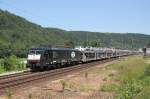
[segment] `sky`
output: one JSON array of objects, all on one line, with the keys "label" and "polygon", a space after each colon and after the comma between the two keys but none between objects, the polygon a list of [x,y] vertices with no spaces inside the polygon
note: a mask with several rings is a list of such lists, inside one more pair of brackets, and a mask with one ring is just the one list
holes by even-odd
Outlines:
[{"label": "sky", "polygon": [[77,31],[75,30],[89,31],[104,32],[131,33],[139,33],[150,34],[150,0],[0,0],[0,9],[7,10],[10,12],[23,17],[30,21],[38,24],[44,27],[52,27],[59,28],[67,30],[72,30]]}]

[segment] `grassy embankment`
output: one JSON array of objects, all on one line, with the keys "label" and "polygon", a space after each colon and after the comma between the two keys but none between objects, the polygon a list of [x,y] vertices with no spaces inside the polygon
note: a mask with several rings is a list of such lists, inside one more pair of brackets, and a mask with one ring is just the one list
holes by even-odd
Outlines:
[{"label": "grassy embankment", "polygon": [[17,58],[16,56],[12,55],[12,56],[5,58],[0,59],[0,73],[8,72],[12,71],[16,71],[25,70],[26,68],[25,63],[22,62],[26,60],[22,58]]},{"label": "grassy embankment", "polygon": [[150,95],[150,58],[144,58],[141,56],[132,56],[122,60],[121,60],[118,62],[116,62],[107,66],[106,67],[107,70],[113,70],[117,71],[117,73],[114,77],[113,75],[111,76],[110,74],[110,79],[115,82],[112,84],[104,84],[100,89],[101,91],[110,92],[115,92],[116,94],[116,99],[149,99]]}]

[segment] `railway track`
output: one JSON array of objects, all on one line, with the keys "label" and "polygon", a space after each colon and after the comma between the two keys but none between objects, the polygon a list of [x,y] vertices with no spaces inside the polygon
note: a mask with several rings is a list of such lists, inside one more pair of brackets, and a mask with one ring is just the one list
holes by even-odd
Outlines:
[{"label": "railway track", "polygon": [[17,74],[9,75],[6,76],[5,74],[4,78],[2,75],[0,78],[0,93],[2,93],[7,89],[5,88],[9,88],[11,89],[16,87],[19,86],[33,82],[33,83],[37,81],[42,81],[44,79],[53,78],[57,78],[61,76],[62,75],[68,74],[72,72],[82,71],[84,69],[95,66],[96,65],[111,61],[115,60],[116,58],[115,59],[111,59],[99,61],[89,63],[85,64],[81,64],[69,67],[58,69],[53,70],[49,71],[39,72],[25,72]]},{"label": "railway track", "polygon": [[15,77],[26,75],[33,73],[29,71],[25,71],[23,72],[17,73],[4,75],[2,76],[0,76],[0,81],[6,79],[10,78]]}]

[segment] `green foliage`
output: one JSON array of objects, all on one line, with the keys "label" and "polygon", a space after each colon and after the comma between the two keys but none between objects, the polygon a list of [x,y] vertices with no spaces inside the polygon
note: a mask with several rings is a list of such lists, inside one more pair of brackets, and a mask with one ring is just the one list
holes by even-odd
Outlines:
[{"label": "green foliage", "polygon": [[[9,12],[0,10],[0,57],[10,56],[8,55],[14,54],[21,57],[25,57],[26,54],[28,49],[32,47],[37,47],[45,45],[68,45],[72,47],[76,45],[87,45],[96,47],[97,46],[106,47],[110,47],[123,48],[121,49],[127,48],[131,49],[132,48],[140,48],[146,46],[147,42],[149,41],[150,37],[149,35],[139,34],[134,34],[108,33],[91,32],[83,31],[67,31],[55,28],[44,28],[36,24],[30,22],[23,18],[10,13]],[[88,43],[87,40],[87,36],[85,35],[88,35]]]},{"label": "green foliage", "polygon": [[61,86],[62,86],[62,90],[64,90],[65,89],[67,84],[64,80],[60,80]]},{"label": "green foliage", "polygon": [[73,42],[69,40],[64,42],[66,43],[64,45],[67,47],[74,48],[75,46],[74,42]]},{"label": "green foliage", "polygon": [[144,88],[134,99],[149,99],[150,95],[150,87],[146,87],[148,88]]},{"label": "green foliage", "polygon": [[144,75],[141,75],[140,79],[142,80],[143,84],[143,90],[134,98],[137,99],[149,99],[150,95],[150,63],[145,69],[145,70],[143,74]]},{"label": "green foliage", "polygon": [[144,73],[145,75],[146,76],[150,76],[150,63],[146,68]]},{"label": "green foliage", "polygon": [[109,85],[108,83],[108,85],[104,84],[105,85],[101,86],[100,90],[106,92],[116,92],[117,94],[116,98],[119,99],[133,99],[133,97],[134,97],[139,93],[141,92],[143,88],[143,84],[141,80],[132,79],[126,78],[128,79],[123,79],[122,83],[120,85],[112,84]]},{"label": "green foliage", "polygon": [[14,55],[11,55],[11,56],[3,58],[4,59],[0,59],[0,73],[8,71],[22,70],[24,70],[26,68],[24,63],[21,62],[24,60],[21,60]]},{"label": "green foliage", "polygon": [[[117,78],[118,79],[120,83],[118,87],[117,85],[116,88],[118,90],[112,90],[117,93],[116,99],[149,99],[145,97],[149,97],[150,91],[150,87],[149,89],[150,83],[150,65],[146,62],[149,61],[149,58],[146,58],[146,59],[140,56],[132,56],[127,58],[126,59],[122,59],[112,64],[107,66],[107,69],[112,69],[118,70],[118,74],[115,79]],[[112,88],[111,89],[112,85],[104,85],[103,87],[102,85],[102,90],[105,91],[109,91],[115,88]],[[139,98],[142,97],[144,98]]]},{"label": "green foliage", "polygon": [[4,68],[3,63],[4,59],[0,59],[0,73],[3,72],[4,72]]},{"label": "green foliage", "polygon": [[7,57],[9,58],[4,58],[4,63],[3,61],[4,67],[4,68],[6,71],[15,70],[16,69],[16,65],[18,62],[16,56],[12,55],[12,56]]},{"label": "green foliage", "polygon": [[149,41],[146,46],[149,47],[150,47],[150,41]]},{"label": "green foliage", "polygon": [[133,97],[134,97],[140,92],[141,92],[143,86],[142,85],[142,81],[134,79],[123,79],[123,81],[118,90],[118,94],[117,98],[122,99],[133,99]]},{"label": "green foliage", "polygon": [[105,84],[100,87],[100,91],[109,92],[117,91],[118,89],[117,90],[118,86],[119,85],[114,84],[108,85],[110,84]]}]

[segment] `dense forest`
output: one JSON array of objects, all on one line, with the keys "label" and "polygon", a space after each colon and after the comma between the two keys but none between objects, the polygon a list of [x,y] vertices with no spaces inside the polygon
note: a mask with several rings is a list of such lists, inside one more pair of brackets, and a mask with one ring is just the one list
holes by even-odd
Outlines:
[{"label": "dense forest", "polygon": [[102,33],[98,32],[78,31],[68,31],[60,29],[54,28],[46,28],[31,22],[23,18],[13,14],[7,11],[0,10],[0,56],[12,54],[17,54],[22,55],[27,52],[28,49],[32,47],[37,47],[47,45],[64,45],[74,47],[72,46],[77,46],[81,45],[84,46],[88,45],[89,46],[108,47],[112,47],[124,49],[137,49],[146,46],[150,39],[150,35],[141,34],[125,33]]}]

